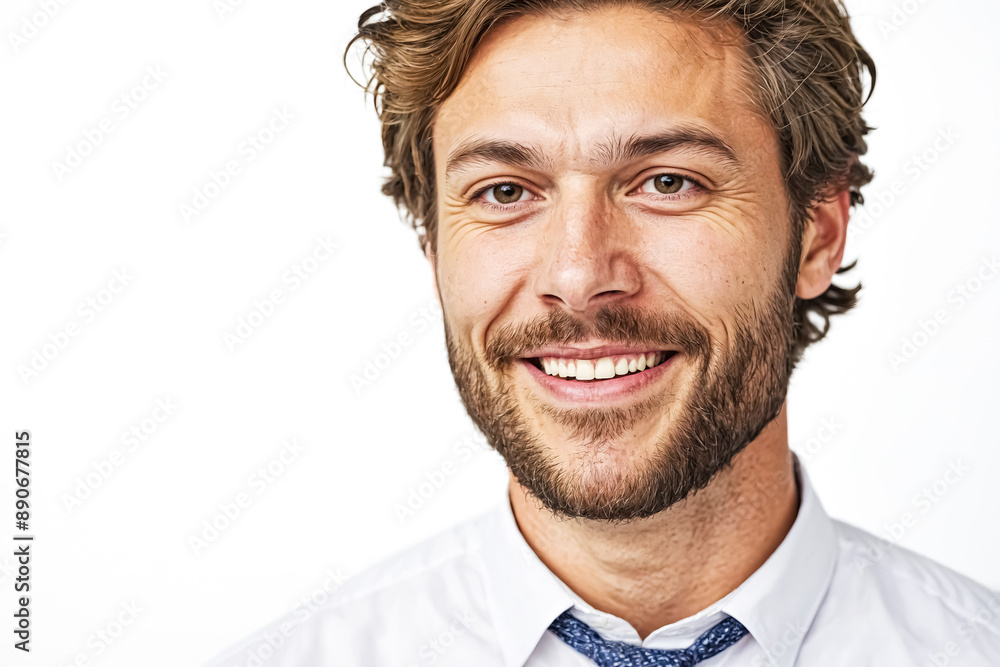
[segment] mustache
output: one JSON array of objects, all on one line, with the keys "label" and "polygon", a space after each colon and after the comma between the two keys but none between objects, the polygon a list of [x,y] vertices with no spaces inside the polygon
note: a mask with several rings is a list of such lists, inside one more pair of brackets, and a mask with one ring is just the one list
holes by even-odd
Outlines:
[{"label": "mustache", "polygon": [[585,342],[596,338],[606,343],[642,347],[650,349],[675,349],[706,359],[711,353],[711,339],[707,330],[682,311],[652,312],[629,306],[602,306],[590,321],[576,317],[560,308],[554,308],[544,315],[522,323],[502,325],[487,341],[485,352],[487,364],[496,371],[520,359],[526,351],[549,345],[566,345]]}]

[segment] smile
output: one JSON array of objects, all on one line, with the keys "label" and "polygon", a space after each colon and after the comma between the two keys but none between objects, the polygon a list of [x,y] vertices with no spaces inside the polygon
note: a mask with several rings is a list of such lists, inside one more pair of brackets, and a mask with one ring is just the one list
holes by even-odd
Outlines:
[{"label": "smile", "polygon": [[549,399],[579,407],[605,406],[612,402],[634,401],[639,397],[639,393],[654,385],[660,386],[666,379],[682,354],[677,351],[634,351],[622,349],[605,348],[589,350],[557,349],[533,351],[530,356],[522,357],[520,366],[530,384],[540,388]]},{"label": "smile", "polygon": [[579,382],[596,382],[608,380],[617,377],[637,374],[656,367],[673,355],[673,351],[652,351],[643,353],[607,356],[596,359],[582,359],[562,357],[538,357],[527,360],[537,368],[550,376],[573,380]]}]

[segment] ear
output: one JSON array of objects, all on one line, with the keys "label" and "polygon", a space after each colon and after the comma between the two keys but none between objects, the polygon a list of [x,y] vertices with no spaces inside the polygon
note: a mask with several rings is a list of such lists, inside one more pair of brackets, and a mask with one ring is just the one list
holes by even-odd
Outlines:
[{"label": "ear", "polygon": [[805,300],[816,298],[824,293],[829,287],[836,272],[841,265],[845,249],[847,236],[847,228],[850,212],[850,193],[848,189],[843,189],[828,199],[813,206],[803,232],[801,257],[795,296]]}]

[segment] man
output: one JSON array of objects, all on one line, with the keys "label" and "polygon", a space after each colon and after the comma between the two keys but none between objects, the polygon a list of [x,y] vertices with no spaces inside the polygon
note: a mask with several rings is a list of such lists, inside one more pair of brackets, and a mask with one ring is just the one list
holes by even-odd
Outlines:
[{"label": "man", "polygon": [[644,2],[561,2],[554,0],[392,0],[363,14],[358,38],[369,43],[390,177],[385,187],[418,226],[444,315],[449,361],[470,416],[510,468],[509,494],[488,514],[436,537],[353,578],[326,608],[306,618],[279,621],[217,663],[236,666],[254,655],[268,665],[456,665],[482,667],[598,665],[885,665],[1000,665],[1000,596],[937,563],[898,547],[871,557],[872,535],[828,518],[788,444],[785,399],[790,375],[805,348],[826,334],[830,316],[852,308],[858,290],[832,285],[842,263],[849,213],[872,174],[857,159],[865,153],[862,73],[875,71],[836,0],[651,0]]}]

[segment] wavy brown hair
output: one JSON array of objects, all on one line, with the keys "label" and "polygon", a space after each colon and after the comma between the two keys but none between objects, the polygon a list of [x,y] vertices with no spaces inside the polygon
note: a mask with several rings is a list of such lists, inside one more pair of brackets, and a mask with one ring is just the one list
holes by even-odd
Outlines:
[{"label": "wavy brown hair", "polygon": [[[640,6],[663,12],[680,19],[734,26],[739,30],[748,59],[747,82],[759,110],[770,120],[779,140],[781,167],[788,193],[794,246],[801,248],[801,236],[813,205],[848,187],[852,206],[864,202],[859,188],[871,181],[873,174],[858,158],[868,150],[864,138],[871,129],[860,114],[866,101],[862,76],[867,70],[870,94],[875,82],[875,63],[855,38],[841,0],[388,0],[361,13],[357,32],[344,51],[344,64],[357,41],[363,43],[362,65],[370,59],[370,76],[358,84],[373,95],[375,109],[381,121],[385,164],[391,171],[382,188],[417,231],[420,247],[426,253],[435,253],[437,217],[431,128],[440,105],[455,89],[475,49],[489,30],[521,16],[588,10],[603,6]],[[847,312],[856,305],[861,283],[849,289],[832,284],[823,294],[810,300],[794,299],[795,344],[792,365],[799,361],[805,348],[827,335],[831,316]],[[838,269],[838,275],[854,268],[856,262]]]}]

